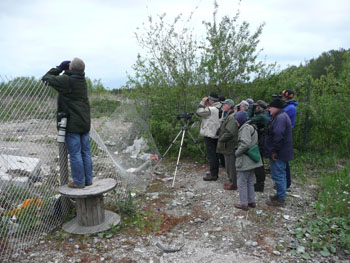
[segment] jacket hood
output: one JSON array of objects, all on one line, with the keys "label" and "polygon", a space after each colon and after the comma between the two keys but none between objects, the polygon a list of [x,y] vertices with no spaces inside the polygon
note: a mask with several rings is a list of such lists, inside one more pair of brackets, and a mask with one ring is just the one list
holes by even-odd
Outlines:
[{"label": "jacket hood", "polygon": [[297,106],[299,103],[296,101],[292,99],[293,100],[288,100],[286,101],[287,105],[293,104],[293,105]]}]

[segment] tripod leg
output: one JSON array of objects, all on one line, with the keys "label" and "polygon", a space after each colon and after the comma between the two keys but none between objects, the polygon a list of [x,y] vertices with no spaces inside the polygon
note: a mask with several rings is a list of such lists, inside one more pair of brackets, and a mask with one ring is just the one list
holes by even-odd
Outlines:
[{"label": "tripod leg", "polygon": [[173,188],[174,186],[175,180],[178,167],[181,154],[183,143],[186,130],[187,129],[183,129],[182,137],[180,147],[177,161],[175,170],[174,175],[172,186]]},{"label": "tripod leg", "polygon": [[206,155],[198,145],[197,141],[196,141],[190,132],[189,130],[188,133],[192,139],[194,143],[202,154],[204,155],[202,156],[206,156]]},{"label": "tripod leg", "polygon": [[163,155],[161,157],[154,167],[154,168],[157,167],[158,163],[159,165],[160,163],[165,156],[173,145],[181,133],[182,131],[181,129],[170,145]]}]

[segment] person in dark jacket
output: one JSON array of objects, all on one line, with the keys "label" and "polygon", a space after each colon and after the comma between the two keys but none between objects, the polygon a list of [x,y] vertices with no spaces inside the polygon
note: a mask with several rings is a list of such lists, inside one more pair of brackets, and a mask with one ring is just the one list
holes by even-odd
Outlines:
[{"label": "person in dark jacket", "polygon": [[[218,154],[219,162],[219,168],[225,168],[225,159],[224,154],[218,153],[216,154]],[[227,113],[224,111],[223,107],[224,101],[227,99],[223,96],[219,96],[219,101],[220,101],[222,105],[220,109],[221,109],[223,119],[225,117]]]},{"label": "person in dark jacket", "polygon": [[65,141],[70,158],[71,170],[73,182],[69,182],[68,186],[72,188],[83,188],[92,184],[93,175],[92,170],[92,163],[90,151],[89,134],[91,124],[90,109],[87,92],[87,84],[85,78],[85,64],[80,58],[75,58],[71,61],[64,61],[58,66],[48,71],[41,79],[46,82],[58,92],[57,107],[57,113],[64,114],[67,116],[67,123]]},{"label": "person in dark jacket", "polygon": [[222,122],[220,127],[218,136],[217,153],[220,153],[224,155],[226,167],[227,174],[229,179],[229,183],[225,182],[224,185],[224,189],[229,190],[237,190],[237,182],[235,162],[235,157],[234,153],[237,145],[238,127],[235,120],[234,115],[233,109],[235,105],[231,99],[228,99],[223,102],[223,109],[226,114]]},{"label": "person in dark jacket", "polygon": [[[285,105],[284,110],[287,114],[291,120],[291,126],[293,130],[296,118],[298,102],[294,100],[294,91],[287,89],[282,92],[282,99],[286,103],[286,107]],[[287,183],[287,189],[290,188],[291,184],[291,176],[289,162],[287,162],[286,169],[286,176],[287,180],[286,185]]]},{"label": "person in dark jacket", "polygon": [[[262,158],[263,154],[264,140],[264,136],[269,120],[266,110],[267,110],[267,103],[261,100],[258,100],[254,105],[253,110],[253,114],[251,118],[250,119],[250,123],[255,124],[257,128],[258,132],[258,143],[261,156]],[[255,168],[256,185],[255,183],[254,188],[256,192],[263,192],[264,190],[265,174],[264,165],[264,161],[262,166]]]},{"label": "person in dark jacket", "polygon": [[267,132],[265,136],[264,149],[264,156],[269,159],[270,162],[271,176],[276,185],[277,194],[273,196],[270,196],[270,200],[266,202],[267,205],[272,206],[284,206],[286,195],[286,163],[293,159],[292,138],[292,134],[291,121],[288,115],[284,111],[283,109],[285,105],[281,99],[274,99],[269,105],[269,111],[272,117],[270,123],[269,123]]}]

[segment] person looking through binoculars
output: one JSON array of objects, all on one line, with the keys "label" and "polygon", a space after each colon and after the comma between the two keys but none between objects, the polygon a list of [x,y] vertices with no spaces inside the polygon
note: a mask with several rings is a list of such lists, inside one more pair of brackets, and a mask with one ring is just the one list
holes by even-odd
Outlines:
[{"label": "person looking through binoculars", "polygon": [[[90,151],[89,133],[91,124],[90,109],[87,92],[87,85],[84,72],[85,65],[82,59],[75,58],[71,61],[64,61],[58,66],[49,70],[41,79],[47,83],[58,92],[57,107],[57,120],[59,125],[63,123],[67,129],[60,134],[65,140],[69,155],[73,182],[68,183],[68,187],[75,188],[83,188],[92,184],[93,175],[92,170],[92,163]],[[68,122],[62,122],[62,118],[66,118]]]},{"label": "person looking through binoculars", "polygon": [[200,130],[200,135],[204,137],[205,146],[206,146],[207,157],[209,161],[210,173],[207,173],[203,178],[203,180],[208,181],[215,181],[218,179],[219,165],[219,160],[216,151],[218,139],[218,135],[217,132],[220,126],[223,114],[221,108],[221,103],[218,96],[214,91],[208,97],[204,97],[201,101],[197,108],[196,113],[202,120]]}]

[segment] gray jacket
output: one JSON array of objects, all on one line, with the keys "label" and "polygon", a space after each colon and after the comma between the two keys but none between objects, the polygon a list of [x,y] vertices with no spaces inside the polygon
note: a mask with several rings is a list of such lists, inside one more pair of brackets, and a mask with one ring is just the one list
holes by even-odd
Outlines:
[{"label": "gray jacket", "polygon": [[202,120],[200,130],[200,135],[203,136],[213,138],[218,138],[217,131],[219,128],[221,124],[221,119],[219,115],[219,110],[221,107],[221,102],[216,102],[210,106],[206,107],[203,101],[201,101],[197,109],[196,114],[201,117],[202,117]]},{"label": "gray jacket", "polygon": [[236,170],[239,171],[245,171],[254,169],[263,165],[261,159],[259,162],[255,162],[246,154],[250,147],[254,145],[258,144],[258,134],[254,127],[248,123],[247,122],[243,124],[243,125],[239,127],[238,134],[238,147],[235,153],[236,155]]}]

